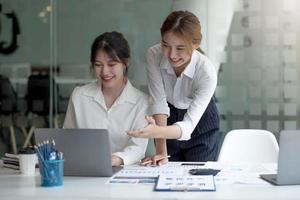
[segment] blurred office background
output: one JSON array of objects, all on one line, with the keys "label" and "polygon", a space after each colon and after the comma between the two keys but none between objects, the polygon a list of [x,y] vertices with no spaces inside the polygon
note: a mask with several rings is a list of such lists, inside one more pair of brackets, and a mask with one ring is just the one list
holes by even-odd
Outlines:
[{"label": "blurred office background", "polygon": [[241,128],[267,129],[277,136],[281,129],[300,129],[300,99],[299,95],[300,57],[300,23],[299,18],[300,2],[296,0],[152,0],[68,0],[61,1],[54,0],[0,0],[0,72],[1,76],[0,133],[0,157],[5,152],[15,152],[23,146],[29,145],[33,142],[31,134],[36,127],[61,127],[63,122],[70,94],[75,86],[84,84],[94,80],[89,63],[90,46],[94,38],[103,32],[115,30],[123,33],[130,43],[132,56],[129,72],[129,78],[136,87],[147,92],[147,86],[144,55],[148,47],[160,42],[160,35],[159,28],[166,16],[173,10],[189,10],[198,16],[202,25],[202,31],[203,37],[202,48],[215,65],[219,79],[215,95],[220,113],[222,137],[230,130]]}]

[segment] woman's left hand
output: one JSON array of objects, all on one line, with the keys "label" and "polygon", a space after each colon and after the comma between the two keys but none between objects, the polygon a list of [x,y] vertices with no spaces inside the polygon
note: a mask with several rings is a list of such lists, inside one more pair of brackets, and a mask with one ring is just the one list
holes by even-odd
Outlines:
[{"label": "woman's left hand", "polygon": [[124,164],[123,161],[123,159],[115,155],[112,155],[111,158],[112,166],[119,166]]},{"label": "woman's left hand", "polygon": [[140,165],[143,166],[160,166],[167,163],[168,161],[168,157],[170,157],[165,155],[159,154],[157,154],[149,157],[145,157],[145,158],[141,160]]},{"label": "woman's left hand", "polygon": [[145,117],[148,122],[148,124],[147,126],[143,128],[138,130],[128,131],[127,133],[129,136],[143,138],[161,138],[161,132],[160,134],[159,129],[160,127],[156,125],[154,118],[150,116],[147,116]]}]

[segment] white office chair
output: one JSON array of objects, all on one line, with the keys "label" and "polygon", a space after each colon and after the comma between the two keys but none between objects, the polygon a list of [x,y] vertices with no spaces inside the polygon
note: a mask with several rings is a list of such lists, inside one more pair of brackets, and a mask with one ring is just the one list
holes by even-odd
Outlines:
[{"label": "white office chair", "polygon": [[234,163],[243,162],[254,163],[273,162],[277,162],[278,157],[279,147],[276,139],[274,135],[270,132],[266,130],[252,129],[236,129],[238,130],[233,130],[228,133],[225,137],[218,157],[218,161],[223,162],[236,162]]}]

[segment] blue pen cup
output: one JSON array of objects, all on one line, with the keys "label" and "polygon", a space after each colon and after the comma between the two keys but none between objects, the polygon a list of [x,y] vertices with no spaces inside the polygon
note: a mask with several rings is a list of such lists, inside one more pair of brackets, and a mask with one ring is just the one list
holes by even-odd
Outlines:
[{"label": "blue pen cup", "polygon": [[64,164],[64,160],[46,160],[43,162],[39,159],[40,172],[41,176],[41,186],[46,187],[62,186],[63,184],[63,180]]}]

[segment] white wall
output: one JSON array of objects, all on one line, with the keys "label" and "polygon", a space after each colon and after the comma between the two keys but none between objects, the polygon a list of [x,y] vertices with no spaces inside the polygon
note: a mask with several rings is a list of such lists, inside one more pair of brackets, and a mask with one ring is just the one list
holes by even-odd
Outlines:
[{"label": "white wall", "polygon": [[225,48],[232,18],[235,5],[235,0],[179,0],[173,0],[172,10],[187,10],[195,14],[199,18],[201,25],[202,38],[201,47],[205,52],[206,54],[214,64],[217,70],[219,69],[220,63],[226,61],[226,57]]},{"label": "white wall", "polygon": [[203,0],[174,0],[172,10],[188,10],[196,14],[199,18],[202,25],[203,40],[201,45],[207,55],[213,62],[219,71],[218,86],[216,92],[216,96],[218,100],[218,105],[221,117],[221,130],[225,132],[231,129],[244,128],[260,128],[269,130],[276,134],[283,129],[299,129],[300,125],[300,107],[299,82],[300,78],[299,67],[299,53],[300,49],[299,40],[299,16],[300,2],[296,0]]}]

